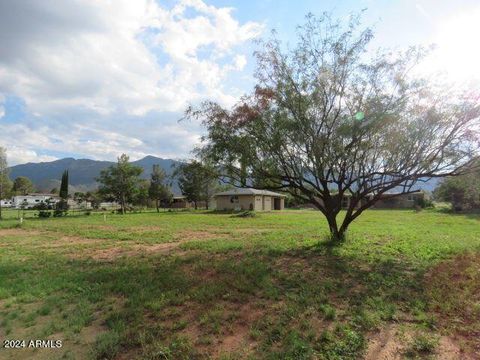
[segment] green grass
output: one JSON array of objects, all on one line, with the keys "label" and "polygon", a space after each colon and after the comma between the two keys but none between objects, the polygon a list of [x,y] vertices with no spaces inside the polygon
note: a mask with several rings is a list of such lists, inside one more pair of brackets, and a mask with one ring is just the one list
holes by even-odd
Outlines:
[{"label": "green grass", "polygon": [[[438,336],[466,330],[441,319],[454,312],[455,295],[439,307],[440,286],[425,286],[426,275],[437,279],[434,269],[447,279],[452,270],[441,266],[454,261],[459,254],[477,254],[480,250],[480,216],[453,215],[434,211],[402,211],[372,210],[365,213],[351,226],[347,240],[342,246],[332,247],[326,241],[326,223],[318,211],[292,211],[261,213],[246,217],[206,212],[150,212],[125,215],[104,214],[46,219],[27,218],[20,226],[16,211],[5,211],[5,220],[0,221],[0,338],[61,338],[65,344],[61,350],[3,350],[8,358],[78,358],[114,358],[118,355],[142,359],[239,359],[359,359],[366,353],[370,337],[389,324],[405,324],[413,332],[431,332]],[[470,316],[480,310],[475,288],[480,280],[470,265],[463,289],[468,288]],[[410,354],[419,354],[432,344],[420,338],[411,346]],[[465,351],[476,345],[466,337]],[[476,331],[479,322],[473,322],[468,329]],[[467,291],[456,289],[454,281],[449,292]]]}]

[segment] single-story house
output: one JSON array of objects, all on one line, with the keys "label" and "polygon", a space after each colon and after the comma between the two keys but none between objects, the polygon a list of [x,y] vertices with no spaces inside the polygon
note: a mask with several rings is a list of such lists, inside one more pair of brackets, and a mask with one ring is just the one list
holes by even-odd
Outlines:
[{"label": "single-story house", "polygon": [[190,208],[192,207],[192,203],[188,201],[186,196],[180,195],[176,195],[172,197],[172,200],[170,206],[172,208]]},{"label": "single-story house", "polygon": [[379,208],[386,209],[390,208],[395,209],[411,209],[424,200],[426,196],[425,192],[421,191],[408,194],[388,193],[382,194],[379,200],[374,204],[372,208]]},{"label": "single-story house", "polygon": [[[412,209],[417,204],[425,199],[425,193],[419,190],[419,191],[413,193],[407,194],[403,194],[391,192],[382,194],[379,200],[371,208],[388,209]],[[350,204],[351,196],[347,195],[344,195],[342,201],[342,208],[348,208]],[[362,205],[366,201],[362,200]],[[368,197],[370,198],[374,195],[370,195]]]},{"label": "single-story house", "polygon": [[59,201],[59,197],[52,194],[32,193],[25,195],[19,195],[13,196],[11,202],[12,202],[11,207],[13,208],[20,209],[24,208],[25,209],[30,209],[42,203],[54,204]]},{"label": "single-story house", "polygon": [[[426,199],[426,193],[420,190],[409,194],[403,194],[391,192],[382,194],[379,200],[370,208],[385,209],[412,209],[421,202]],[[351,200],[351,195],[347,193],[343,195],[341,205],[342,209],[346,209],[350,206]],[[357,208],[366,203],[367,199],[363,199],[360,203],[356,205],[356,209]],[[304,204],[303,207],[309,207],[316,208],[313,204]],[[374,195],[368,195],[368,198],[370,198]],[[319,202],[322,203],[322,199],[318,199]],[[334,194],[331,196],[339,196]]]},{"label": "single-story house", "polygon": [[217,210],[252,210],[259,211],[282,210],[284,209],[284,205],[285,195],[265,190],[261,190],[250,188],[236,188],[234,189],[218,193],[214,195]]}]

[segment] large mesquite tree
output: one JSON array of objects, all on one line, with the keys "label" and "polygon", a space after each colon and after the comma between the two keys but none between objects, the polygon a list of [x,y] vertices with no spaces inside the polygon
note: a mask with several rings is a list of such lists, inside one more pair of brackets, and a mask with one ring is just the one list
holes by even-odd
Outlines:
[{"label": "large mesquite tree", "polygon": [[[295,49],[285,50],[277,39],[263,43],[262,50],[257,53],[258,63],[256,75],[258,82],[253,93],[245,97],[232,109],[224,109],[217,103],[205,102],[198,108],[188,108],[186,118],[202,120],[208,131],[199,154],[215,162],[232,184],[245,184],[245,179],[264,179],[265,188],[288,191],[294,197],[313,203],[327,219],[332,238],[342,240],[349,224],[382,196],[392,197],[413,192],[417,183],[430,178],[459,175],[478,155],[478,128],[480,111],[478,94],[455,92],[426,80],[412,75],[415,67],[423,57],[423,50],[414,48],[399,54],[384,53],[368,56],[366,48],[373,35],[369,29],[360,30],[358,18],[353,17],[346,27],[325,15],[319,18],[308,16],[305,26],[299,28],[299,41]],[[351,200],[341,223],[337,218],[345,195],[350,196]]]}]

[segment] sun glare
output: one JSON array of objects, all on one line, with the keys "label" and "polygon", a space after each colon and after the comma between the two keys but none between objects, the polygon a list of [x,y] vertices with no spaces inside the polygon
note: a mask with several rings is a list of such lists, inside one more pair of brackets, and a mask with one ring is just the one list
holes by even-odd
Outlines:
[{"label": "sun glare", "polygon": [[480,7],[473,11],[453,16],[443,24],[438,25],[439,31],[434,41],[437,45],[437,49],[434,53],[433,58],[433,68],[446,72],[448,77],[452,80],[462,82],[472,80],[480,80]]}]

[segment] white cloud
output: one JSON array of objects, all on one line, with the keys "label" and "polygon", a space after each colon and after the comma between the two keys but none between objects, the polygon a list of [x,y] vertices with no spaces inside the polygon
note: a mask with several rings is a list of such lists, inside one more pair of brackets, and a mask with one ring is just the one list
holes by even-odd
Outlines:
[{"label": "white cloud", "polygon": [[[86,0],[80,3],[68,1],[62,2],[52,1],[30,2],[27,10],[24,1],[5,1],[0,7],[0,33],[4,34],[2,40],[10,39],[0,54],[0,92],[13,93],[23,98],[31,110],[43,115],[64,111],[72,107],[84,107],[103,114],[119,111],[140,115],[152,110],[173,111],[182,110],[186,102],[206,97],[224,98],[228,91],[222,88],[222,81],[231,70],[242,70],[245,61],[235,53],[235,47],[258,36],[262,28],[259,24],[253,23],[240,24],[233,18],[231,9],[208,6],[201,1],[183,0],[171,10],[162,9],[156,2],[147,0],[104,2]],[[195,16],[189,18],[184,14],[188,10],[195,11]],[[18,19],[11,19],[12,8]],[[199,53],[207,47],[206,54]]]},{"label": "white cloud", "polygon": [[[208,5],[200,0],[182,0],[169,10],[152,0],[80,1],[29,1],[7,0],[0,3],[0,118],[3,114],[2,97],[8,94],[23,99],[31,120],[19,119],[17,124],[9,125],[10,130],[15,129],[15,141],[6,138],[7,129],[2,129],[2,141],[11,149],[15,144],[15,158],[20,160],[22,152],[17,147],[25,146],[24,161],[30,160],[38,149],[80,153],[100,158],[111,157],[110,153],[121,151],[140,154],[153,152],[174,154],[176,150],[155,149],[143,144],[143,135],[139,134],[135,141],[130,141],[131,129],[142,123],[146,114],[172,112],[179,114],[187,104],[204,99],[214,99],[227,105],[232,104],[239,94],[239,90],[224,87],[232,74],[243,70],[247,61],[246,54],[248,41],[258,36],[263,28],[261,24],[250,22],[242,24],[237,21],[231,8],[220,8]],[[198,138],[198,132],[192,133],[185,127],[170,121],[168,131],[181,131],[186,143]],[[116,120],[129,117],[130,125],[116,130]],[[85,142],[77,136],[92,136],[88,151],[82,147]],[[59,146],[59,141],[71,128],[76,129],[68,134],[70,141]],[[176,147],[182,157],[186,148],[182,143]],[[161,128],[164,124],[159,119],[156,125]],[[72,125],[65,128],[58,125],[60,123]],[[89,128],[81,127],[80,122]],[[162,132],[157,128],[154,133]]]},{"label": "white cloud", "polygon": [[46,162],[56,160],[57,158],[52,156],[40,155],[35,151],[30,149],[26,149],[22,147],[13,146],[8,148],[7,158],[9,165],[13,165],[21,163],[34,162]]}]

